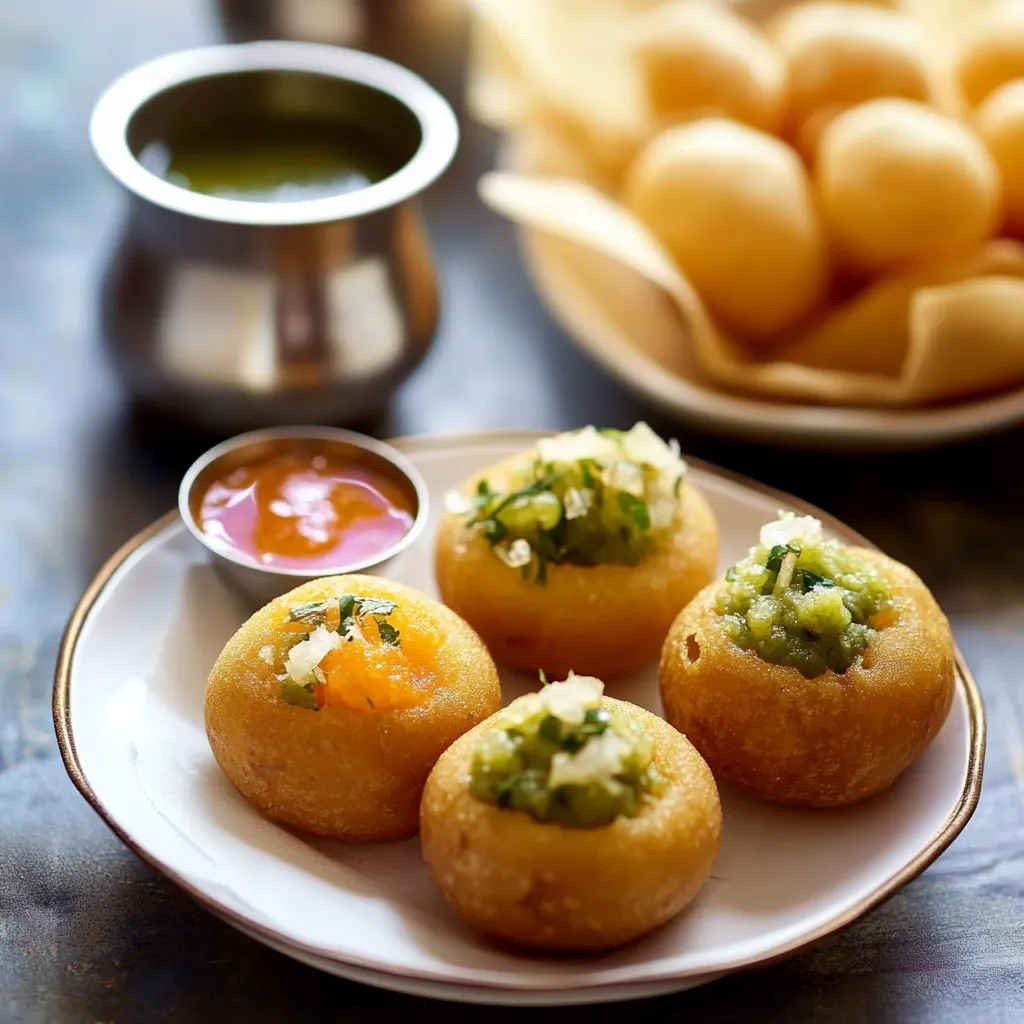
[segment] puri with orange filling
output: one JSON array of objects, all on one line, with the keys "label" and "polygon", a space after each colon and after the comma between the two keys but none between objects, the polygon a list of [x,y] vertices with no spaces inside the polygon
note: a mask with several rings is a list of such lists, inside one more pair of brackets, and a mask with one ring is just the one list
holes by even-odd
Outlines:
[{"label": "puri with orange filling", "polygon": [[206,694],[206,731],[217,762],[243,796],[273,820],[323,836],[352,840],[398,839],[416,834],[421,790],[436,759],[454,740],[500,707],[500,691],[496,666],[478,636],[458,615],[412,588],[374,577],[347,575],[308,582],[257,611],[228,642],[210,673]]}]

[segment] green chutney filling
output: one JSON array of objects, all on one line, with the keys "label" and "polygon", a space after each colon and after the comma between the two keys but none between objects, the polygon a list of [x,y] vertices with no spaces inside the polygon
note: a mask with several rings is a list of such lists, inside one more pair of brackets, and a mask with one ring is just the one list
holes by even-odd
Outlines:
[{"label": "green chutney filling", "polygon": [[595,678],[571,676],[565,682],[552,684],[512,702],[502,714],[502,725],[482,735],[474,751],[469,790],[473,798],[499,807],[526,812],[537,821],[575,828],[593,828],[607,825],[620,816],[636,816],[647,800],[659,796],[665,784],[654,763],[651,739],[641,727],[602,706],[603,684]]},{"label": "green chutney filling", "polygon": [[399,170],[403,163],[383,140],[356,125],[341,125],[326,121],[307,121],[267,116],[235,119],[200,127],[148,146],[140,156],[144,165],[171,183],[191,191],[225,199],[258,202],[290,202],[327,198],[367,188]]},{"label": "green chutney filling", "polygon": [[717,606],[723,625],[734,643],[744,649],[754,651],[767,662],[795,667],[808,679],[829,670],[843,674],[862,654],[877,634],[871,620],[892,601],[888,585],[876,567],[836,540],[826,538],[817,519],[785,513],[761,529],[761,544],[751,549],[748,557],[727,571],[726,586],[719,594]]},{"label": "green chutney filling", "polygon": [[445,504],[451,513],[465,516],[467,525],[480,532],[506,565],[521,572],[524,579],[543,584],[549,564],[597,565],[602,564],[636,565],[670,529],[677,518],[686,466],[675,443],[667,444],[642,422],[627,431],[587,428],[539,440],[536,457],[527,460],[497,486],[485,478],[479,481],[473,494],[449,493]]}]

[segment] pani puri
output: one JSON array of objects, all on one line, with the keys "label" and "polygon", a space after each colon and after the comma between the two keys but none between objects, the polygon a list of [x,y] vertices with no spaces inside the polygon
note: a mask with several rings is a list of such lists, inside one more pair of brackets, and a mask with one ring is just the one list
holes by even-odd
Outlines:
[{"label": "pani puri", "polygon": [[254,614],[228,642],[209,675],[205,701],[206,730],[216,761],[241,794],[271,819],[318,835],[349,840],[403,839],[416,833],[420,793],[437,756],[456,738],[501,706],[496,666],[478,636],[455,613],[410,587],[375,577],[349,575],[311,581],[278,598]]},{"label": "pani puri", "polygon": [[657,7],[639,18],[634,47],[652,109],[660,119],[687,120],[709,115],[723,115],[772,134],[780,128],[786,97],[786,73],[779,54],[754,26],[727,8],[713,3],[686,0]]},{"label": "pani puri", "polygon": [[912,18],[895,11],[852,2],[821,2],[797,5],[777,20],[772,36],[785,61],[789,82],[789,100],[785,133],[808,159],[813,156],[819,136],[827,123],[842,110],[871,99],[889,96],[925,101],[930,95],[926,41],[919,27]]},{"label": "pani puri", "polygon": [[517,700],[455,742],[438,760],[424,791],[421,813],[421,843],[432,876],[446,902],[471,926],[492,937],[541,950],[592,951],[619,946],[668,921],[695,897],[709,875],[720,842],[721,808],[713,775],[691,744],[662,719],[634,705],[601,696],[602,684],[597,679],[573,677]]},{"label": "pani puri", "polygon": [[854,271],[879,272],[915,262],[970,250],[992,235],[1000,217],[1000,187],[997,167],[980,140],[969,128],[921,104],[899,99],[882,99],[859,105],[837,116],[824,131],[819,146],[814,176],[821,214],[844,263]]},{"label": "pani puri", "polygon": [[798,323],[823,299],[828,279],[826,248],[803,165],[791,148],[776,138],[731,121],[713,118],[671,128],[656,136],[639,155],[627,175],[623,201],[659,239],[692,282],[715,317],[752,346],[768,347],[779,334]]},{"label": "pani puri", "polygon": [[975,112],[974,125],[999,170],[1002,185],[1004,224],[1009,232],[1019,237],[1024,235],[1024,78],[1002,84],[985,98]]},{"label": "pani puri", "polygon": [[667,629],[681,607],[714,576],[719,538],[714,517],[702,493],[685,478],[686,468],[675,447],[670,447],[643,423],[626,432],[587,428],[538,441],[536,448],[491,466],[449,496],[436,541],[436,576],[442,599],[479,632],[498,662],[559,677],[571,671],[620,675],[657,657]]},{"label": "pani puri", "polygon": [[789,516],[762,528],[761,543],[724,577],[704,589],[673,623],[661,657],[660,686],[667,720],[688,736],[719,778],[729,779],[762,798],[783,803],[825,807],[850,804],[886,789],[923,753],[942,727],[952,703],[955,675],[954,649],[948,622],[922,581],[908,568],[878,552],[824,538],[817,519]]},{"label": "pani puri", "polygon": [[1019,2],[1008,1],[990,7],[958,28],[959,45],[954,60],[954,76],[968,105],[976,106],[1000,86],[1007,82],[1024,77],[1024,9]]}]

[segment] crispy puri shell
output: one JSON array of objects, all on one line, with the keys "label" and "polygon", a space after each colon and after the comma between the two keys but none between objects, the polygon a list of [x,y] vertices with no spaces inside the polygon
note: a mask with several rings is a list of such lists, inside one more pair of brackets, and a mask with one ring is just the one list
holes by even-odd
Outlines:
[{"label": "crispy puri shell", "polygon": [[493,937],[536,949],[575,951],[607,949],[626,943],[674,917],[694,898],[708,877],[720,843],[721,809],[714,777],[693,746],[664,720],[632,704],[604,698],[609,709],[642,725],[654,741],[654,761],[667,782],[666,791],[634,818],[621,817],[601,828],[579,829],[539,823],[525,812],[501,809],[470,797],[467,786],[475,742],[496,723],[488,720],[455,742],[438,761],[425,787],[421,813],[421,839],[424,856],[443,898],[471,926]]},{"label": "crispy puri shell", "polygon": [[[543,670],[553,678],[563,678],[571,671],[607,678],[621,675],[657,657],[669,626],[682,607],[714,576],[718,551],[718,532],[715,518],[703,494],[689,481],[682,488],[681,512],[670,534],[637,565],[548,565],[546,585],[523,581],[520,572],[501,563],[481,533],[465,526],[465,518],[447,512],[440,525],[436,545],[436,575],[442,599],[477,629],[497,661],[529,671]],[[472,479],[466,490],[471,493],[481,477],[497,484],[530,453],[500,462]]]},{"label": "crispy puri shell", "polygon": [[719,778],[730,780],[767,799],[790,804],[837,806],[850,804],[887,788],[926,749],[944,723],[952,702],[955,674],[954,649],[948,622],[925,585],[910,569],[874,550],[854,549],[856,553],[875,564],[891,587],[897,620],[881,630],[858,662],[841,675],[829,672],[808,680],[795,668],[771,664],[731,643],[714,608],[723,580],[706,587],[677,618],[664,645],[660,669],[661,692],[667,720],[688,736]]},{"label": "crispy puri shell", "polygon": [[[312,581],[279,598],[254,614],[229,641],[211,671],[206,693],[206,729],[215,759],[242,795],[271,818],[319,835],[352,840],[398,839],[416,834],[421,790],[436,759],[453,740],[500,707],[500,688],[495,664],[475,632],[453,612],[411,588],[379,578],[351,575]],[[406,613],[431,620],[444,638],[437,655],[436,691],[419,706],[398,710],[356,710],[332,705],[313,711],[289,705],[282,698],[274,668],[258,657],[261,646],[274,643],[292,604],[348,594],[387,597],[399,602]]]}]

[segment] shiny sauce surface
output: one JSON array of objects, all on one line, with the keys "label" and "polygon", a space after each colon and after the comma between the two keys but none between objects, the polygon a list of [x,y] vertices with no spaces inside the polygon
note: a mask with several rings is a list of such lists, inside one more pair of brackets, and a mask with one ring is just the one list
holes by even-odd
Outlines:
[{"label": "shiny sauce surface", "polygon": [[239,467],[212,481],[201,496],[196,519],[212,545],[220,550],[238,552],[261,564],[277,568],[332,569],[358,563],[384,553],[407,533],[415,519],[410,497],[392,480],[372,467],[319,454],[281,454]]}]

